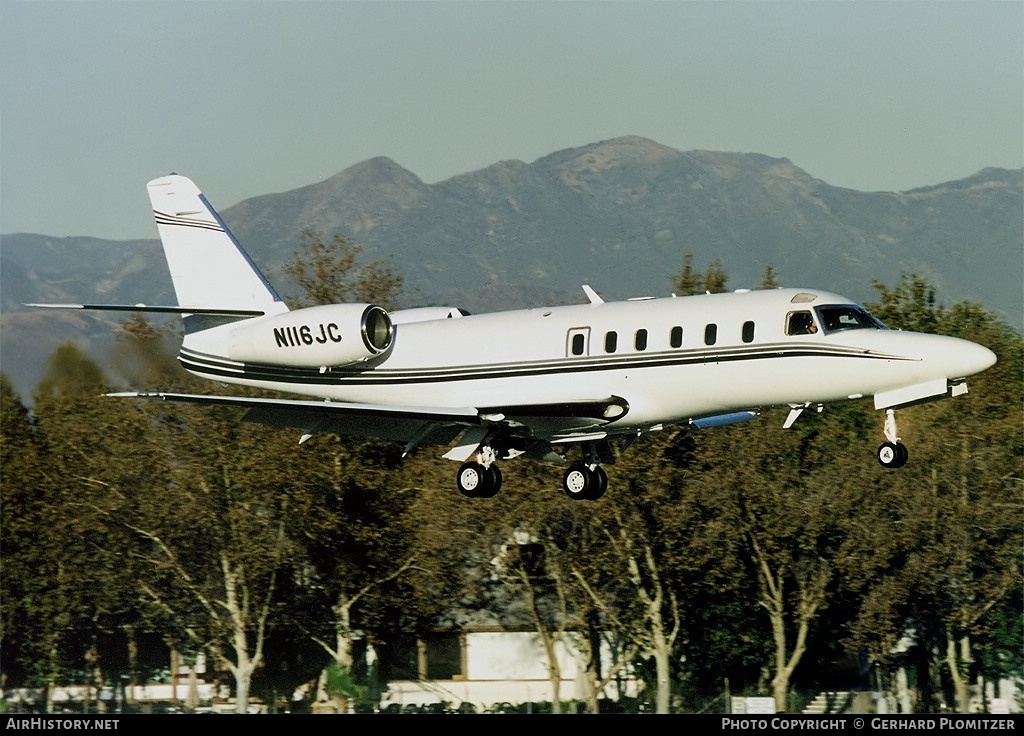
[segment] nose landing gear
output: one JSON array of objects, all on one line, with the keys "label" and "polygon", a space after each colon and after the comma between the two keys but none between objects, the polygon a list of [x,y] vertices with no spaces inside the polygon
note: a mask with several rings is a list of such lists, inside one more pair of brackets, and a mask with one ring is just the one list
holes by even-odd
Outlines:
[{"label": "nose landing gear", "polygon": [[905,445],[899,441],[896,428],[894,409],[887,409],[884,431],[887,441],[880,446],[877,454],[880,464],[884,467],[892,469],[903,467],[908,459],[909,453]]}]

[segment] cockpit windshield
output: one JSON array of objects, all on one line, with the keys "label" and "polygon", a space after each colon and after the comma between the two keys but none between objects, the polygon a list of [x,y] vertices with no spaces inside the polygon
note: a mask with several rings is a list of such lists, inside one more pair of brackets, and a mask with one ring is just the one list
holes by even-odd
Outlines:
[{"label": "cockpit windshield", "polygon": [[869,312],[859,305],[829,305],[814,308],[826,334],[849,329],[888,329],[881,321],[872,316]]}]

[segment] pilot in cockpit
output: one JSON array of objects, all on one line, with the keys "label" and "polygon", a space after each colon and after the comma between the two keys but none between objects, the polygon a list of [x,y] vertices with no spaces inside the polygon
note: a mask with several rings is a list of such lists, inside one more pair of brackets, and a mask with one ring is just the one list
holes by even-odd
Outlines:
[{"label": "pilot in cockpit", "polygon": [[799,311],[788,314],[787,335],[813,334],[817,332],[817,327],[810,311]]}]

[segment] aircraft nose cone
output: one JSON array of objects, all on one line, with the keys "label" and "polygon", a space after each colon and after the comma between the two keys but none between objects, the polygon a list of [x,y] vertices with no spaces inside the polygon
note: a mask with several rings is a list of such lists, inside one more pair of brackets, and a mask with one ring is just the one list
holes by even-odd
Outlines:
[{"label": "aircraft nose cone", "polygon": [[997,361],[995,353],[982,345],[959,339],[955,351],[953,361],[955,374],[949,377],[965,377],[979,373],[993,366]]}]

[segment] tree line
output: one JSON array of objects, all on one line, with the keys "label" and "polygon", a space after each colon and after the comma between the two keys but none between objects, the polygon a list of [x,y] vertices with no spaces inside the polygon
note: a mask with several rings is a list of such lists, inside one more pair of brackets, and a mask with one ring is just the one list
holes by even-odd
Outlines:
[{"label": "tree line", "polygon": [[[520,602],[549,653],[566,632],[585,632],[586,710],[599,713],[605,679],[627,669],[641,674],[641,700],[657,713],[715,710],[724,682],[733,694],[771,693],[780,712],[793,709],[795,693],[830,688],[836,663],[854,657],[857,679],[887,689],[899,669],[909,673],[920,711],[968,711],[980,683],[1024,674],[1024,602],[1021,581],[1024,338],[976,303],[940,304],[927,280],[905,275],[893,288],[877,282],[878,302],[867,305],[889,327],[961,336],[995,350],[1000,362],[971,381],[968,396],[903,409],[900,424],[914,460],[897,472],[873,461],[882,420],[860,401],[805,416],[785,430],[782,415],[768,410],[754,422],[701,431],[681,426],[644,436],[619,453],[610,468],[617,490],[590,504],[565,499],[553,467],[519,458],[517,491],[489,499],[467,499],[452,489],[449,464],[430,448],[406,457],[392,444],[320,434],[298,447],[293,431],[245,423],[236,409],[103,398],[124,384],[199,392],[205,387],[176,365],[174,332],[135,315],[123,323],[109,374],[71,343],[55,350],[28,406],[0,376],[0,563],[0,685],[7,688],[144,681],[173,652],[189,663],[202,653],[231,688],[241,711],[251,696],[268,699],[319,678],[340,709],[372,707],[388,680],[414,677],[401,656],[413,641],[436,630],[453,604],[486,609],[499,590]],[[353,299],[394,307],[404,297],[402,279],[385,260],[361,264],[361,247],[347,238],[308,231],[286,271],[300,291],[292,303],[325,303]],[[678,294],[725,291],[728,276],[718,260],[699,271],[688,254],[671,283]],[[557,658],[548,656],[553,712],[563,712]],[[612,637],[615,662],[598,661],[600,636]],[[375,672],[358,653],[369,643],[379,657]],[[768,267],[759,288],[773,288],[778,276]]]}]

